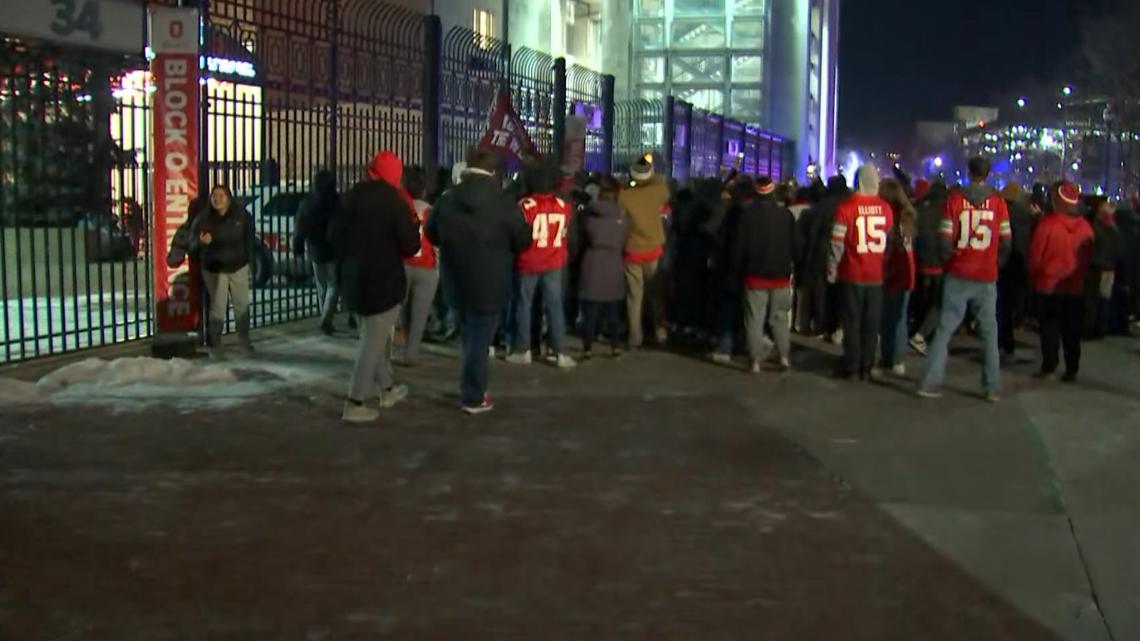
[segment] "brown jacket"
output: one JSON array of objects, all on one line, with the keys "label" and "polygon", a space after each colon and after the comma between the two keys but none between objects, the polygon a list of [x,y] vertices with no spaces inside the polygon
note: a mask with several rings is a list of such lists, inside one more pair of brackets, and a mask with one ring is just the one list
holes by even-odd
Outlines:
[{"label": "brown jacket", "polygon": [[625,246],[626,252],[644,252],[654,250],[664,245],[665,233],[662,218],[662,209],[670,198],[668,186],[660,176],[654,175],[649,181],[625,188],[619,194],[618,203],[629,213],[630,227]]}]

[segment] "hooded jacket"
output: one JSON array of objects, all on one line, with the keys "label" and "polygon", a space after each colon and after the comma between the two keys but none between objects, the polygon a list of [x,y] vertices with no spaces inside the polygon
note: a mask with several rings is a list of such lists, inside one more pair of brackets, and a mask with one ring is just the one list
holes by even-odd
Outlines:
[{"label": "hooded jacket", "polygon": [[929,275],[942,275],[944,261],[941,253],[939,232],[949,192],[944,183],[939,182],[930,186],[925,198],[917,208],[917,231],[914,243],[915,262],[918,273]]},{"label": "hooded jacket", "polygon": [[946,204],[939,234],[941,254],[945,259],[945,273],[964,279],[981,282],[996,282],[1000,266],[1006,262],[1012,247],[1012,235],[1006,203],[992,186],[978,182],[952,190]]},{"label": "hooded jacket", "polygon": [[399,186],[403,168],[400,159],[390,152],[380,152],[374,159],[367,179],[356,184],[345,197],[343,214],[337,217],[330,232],[339,265],[339,282],[343,299],[348,310],[364,316],[380,314],[392,309],[405,298],[406,280],[402,259],[414,255],[420,248],[419,227],[410,196]]},{"label": "hooded jacket", "polygon": [[1055,211],[1042,217],[1034,231],[1028,259],[1030,272],[1035,290],[1045,295],[1054,294],[1079,295],[1084,293],[1086,273],[1092,261],[1093,247],[1093,231],[1091,225],[1082,217],[1074,213],[1063,213]]},{"label": "hooded jacket", "polygon": [[843,181],[834,180],[829,182],[826,194],[819,202],[801,216],[797,222],[803,254],[800,273],[797,281],[805,284],[814,280],[822,281],[827,273],[831,232],[835,213],[839,206],[851,193]]},{"label": "hooded jacket", "polygon": [[586,211],[582,223],[585,249],[582,258],[579,281],[579,296],[582,300],[603,302],[622,301],[625,297],[625,284],[623,251],[629,230],[629,217],[616,201],[594,200]]},{"label": "hooded jacket", "polygon": [[743,211],[733,240],[732,271],[748,289],[775,289],[789,286],[792,274],[801,257],[795,217],[788,209],[778,204],[771,195],[760,195]]},{"label": "hooded jacket", "polygon": [[662,210],[668,203],[670,196],[668,186],[659,176],[653,175],[646,181],[624,188],[619,195],[618,202],[628,213],[630,218],[630,233],[625,246],[626,258],[627,262],[650,262],[662,256],[665,239],[665,232],[662,217]]},{"label": "hooded jacket", "polygon": [[335,178],[331,172],[321,171],[313,178],[311,192],[305,196],[298,207],[293,250],[299,255],[306,255],[311,260],[318,263],[325,263],[333,261],[335,257],[328,235],[329,225],[336,215],[340,206],[340,199],[336,189]]},{"label": "hooded jacket", "polygon": [[468,169],[460,183],[443,194],[435,204],[427,225],[427,238],[439,248],[445,294],[451,306],[462,312],[481,315],[499,314],[506,301],[516,256],[531,244],[531,231],[516,203],[507,196],[494,176],[484,171]]},{"label": "hooded jacket", "polygon": [[[206,210],[195,217],[190,229],[190,254],[196,254],[204,270],[213,273],[233,273],[249,265],[255,240],[252,218],[246,210],[232,200],[225,215],[217,213],[207,200],[205,204]],[[200,236],[205,233],[211,234],[211,242],[207,244],[200,241]]]}]

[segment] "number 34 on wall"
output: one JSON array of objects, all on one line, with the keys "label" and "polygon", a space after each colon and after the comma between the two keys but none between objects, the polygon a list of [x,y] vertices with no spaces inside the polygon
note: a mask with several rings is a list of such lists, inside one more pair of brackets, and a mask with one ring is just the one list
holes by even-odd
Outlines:
[{"label": "number 34 on wall", "polygon": [[52,32],[63,37],[71,36],[77,32],[87,33],[93,40],[98,40],[103,31],[100,15],[99,0],[50,0],[52,5],[55,9],[54,19],[50,25]]}]

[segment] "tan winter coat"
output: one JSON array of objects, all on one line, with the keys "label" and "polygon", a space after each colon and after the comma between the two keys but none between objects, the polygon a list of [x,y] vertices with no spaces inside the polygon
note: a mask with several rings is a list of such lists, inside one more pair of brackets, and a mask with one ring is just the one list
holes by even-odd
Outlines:
[{"label": "tan winter coat", "polygon": [[664,245],[665,233],[662,218],[662,209],[669,199],[668,186],[661,177],[654,175],[650,180],[622,190],[619,195],[618,202],[628,213],[630,220],[630,228],[625,247],[626,252],[644,252],[656,249]]}]

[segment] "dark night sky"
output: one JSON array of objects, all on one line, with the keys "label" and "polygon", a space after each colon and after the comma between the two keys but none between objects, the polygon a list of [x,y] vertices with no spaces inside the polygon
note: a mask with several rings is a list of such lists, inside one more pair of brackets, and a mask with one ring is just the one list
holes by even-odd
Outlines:
[{"label": "dark night sky", "polygon": [[1022,83],[1056,81],[1075,54],[1077,15],[1103,0],[841,0],[839,136],[840,145],[882,145],[904,142],[917,120],[951,120],[954,105],[992,104],[996,97]]}]

